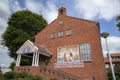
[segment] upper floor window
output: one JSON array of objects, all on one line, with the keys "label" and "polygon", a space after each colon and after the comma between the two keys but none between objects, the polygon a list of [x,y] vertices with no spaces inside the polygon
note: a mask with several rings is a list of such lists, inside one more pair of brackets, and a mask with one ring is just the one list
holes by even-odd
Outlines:
[{"label": "upper floor window", "polygon": [[112,58],[111,56],[112,60],[119,60],[120,58],[120,56],[112,56]]},{"label": "upper floor window", "polygon": [[56,38],[56,33],[52,33],[51,36],[52,39]]},{"label": "upper floor window", "polygon": [[63,32],[61,30],[58,34],[58,37],[62,37],[63,36]]},{"label": "upper floor window", "polygon": [[60,19],[59,24],[63,24],[64,22],[65,21],[61,20]]},{"label": "upper floor window", "polygon": [[72,32],[69,28],[67,31],[66,29],[66,34],[67,36],[72,34]]},{"label": "upper floor window", "polygon": [[80,47],[80,51],[81,57],[83,61],[92,61],[91,46],[91,45],[87,43],[83,43],[85,44],[81,44]]}]

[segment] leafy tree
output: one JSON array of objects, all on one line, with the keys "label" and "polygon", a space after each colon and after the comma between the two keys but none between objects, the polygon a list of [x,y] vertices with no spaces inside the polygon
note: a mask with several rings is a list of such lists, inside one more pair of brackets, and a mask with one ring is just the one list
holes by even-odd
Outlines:
[{"label": "leafy tree", "polygon": [[8,47],[9,52],[9,56],[15,59],[16,59],[16,55],[15,53],[25,41],[29,39],[29,40],[34,41],[34,36],[44,28],[45,28],[46,25],[47,27],[47,21],[41,16],[43,15],[39,15],[31,12],[32,11],[25,10],[21,10],[23,11],[20,11],[13,13],[9,19],[8,24],[8,26],[5,32],[3,33],[2,38],[3,38],[2,43],[3,45]]},{"label": "leafy tree", "polygon": [[120,31],[120,16],[118,16],[116,20],[117,20],[117,26]]},{"label": "leafy tree", "polygon": [[15,62],[11,62],[9,67],[13,72],[14,67],[16,63]]}]

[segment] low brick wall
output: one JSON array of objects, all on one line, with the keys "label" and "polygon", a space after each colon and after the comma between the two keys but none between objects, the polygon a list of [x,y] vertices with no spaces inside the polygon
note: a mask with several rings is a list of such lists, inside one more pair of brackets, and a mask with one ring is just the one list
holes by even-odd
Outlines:
[{"label": "low brick wall", "polygon": [[40,75],[40,67],[38,66],[15,66],[14,69],[15,72],[18,72],[25,71],[33,75]]}]

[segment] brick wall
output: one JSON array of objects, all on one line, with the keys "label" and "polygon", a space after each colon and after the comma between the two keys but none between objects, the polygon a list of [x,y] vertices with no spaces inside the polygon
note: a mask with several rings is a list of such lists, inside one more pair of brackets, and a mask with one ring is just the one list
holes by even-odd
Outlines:
[{"label": "brick wall", "polygon": [[14,69],[14,71],[18,72],[25,71],[33,75],[40,75],[40,67],[38,66],[15,66]]},{"label": "brick wall", "polygon": [[[102,51],[101,47],[100,38],[99,27],[97,23],[92,21],[85,20],[72,17],[60,14],[59,14],[57,18],[58,19],[56,19],[44,29],[39,33],[35,36],[35,43],[42,45],[43,45],[49,49],[52,53],[53,55],[51,61],[48,66],[52,68],[54,68],[54,63],[56,63],[57,57],[57,48],[60,47],[68,46],[73,45],[79,45],[83,43],[87,43],[91,44],[92,50],[92,61],[90,62],[84,62],[85,64],[84,68],[61,68],[59,69],[67,73],[78,76],[82,78],[90,78],[94,76],[95,80],[106,80],[106,76],[104,64]],[[66,31],[67,29],[71,29],[72,31],[72,35],[68,36],[66,36]],[[56,37],[55,39],[51,39],[51,33],[54,33],[52,32],[56,33]],[[63,37],[58,37],[58,33],[59,31],[63,31]],[[59,20],[60,21],[62,20],[64,21],[63,24],[59,24]]]}]

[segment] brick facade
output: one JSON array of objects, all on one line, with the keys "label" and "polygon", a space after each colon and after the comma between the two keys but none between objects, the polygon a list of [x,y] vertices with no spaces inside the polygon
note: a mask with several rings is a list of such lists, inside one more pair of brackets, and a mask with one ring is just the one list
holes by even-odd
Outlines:
[{"label": "brick facade", "polygon": [[[57,49],[60,47],[75,45],[79,45],[79,46],[84,43],[89,43],[91,46],[92,57],[92,61],[84,61],[84,67],[82,68],[58,68],[58,70],[60,70],[66,73],[68,73],[72,75],[80,77],[84,79],[88,79],[93,78],[96,80],[106,80],[106,75],[105,70],[103,57],[100,38],[99,24],[95,22],[87,20],[71,17],[66,15],[66,9],[62,7],[58,11],[58,15],[57,19],[56,19],[44,29],[35,36],[35,43],[40,45],[44,45],[53,55],[48,64],[47,67],[52,68],[54,68],[54,64],[57,63]],[[66,30],[71,30],[71,32],[72,34],[68,36],[67,34],[66,36]],[[58,36],[58,34],[61,30],[63,32],[63,36],[61,37]],[[56,34],[56,36],[55,38],[51,38],[51,34],[54,33]]]},{"label": "brick facade", "polygon": [[33,75],[39,75],[40,77],[40,67],[38,66],[39,67],[33,66],[16,66],[15,68],[14,66],[14,71],[18,72],[25,71]]}]

